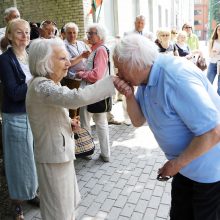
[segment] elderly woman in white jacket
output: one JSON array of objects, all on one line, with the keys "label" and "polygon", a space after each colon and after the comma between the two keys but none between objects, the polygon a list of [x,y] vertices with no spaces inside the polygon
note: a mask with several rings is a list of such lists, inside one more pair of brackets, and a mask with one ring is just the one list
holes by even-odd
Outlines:
[{"label": "elderly woman in white jacket", "polygon": [[74,150],[74,142],[71,124],[76,126],[75,122],[71,121],[68,114],[68,109],[75,109],[101,100],[113,94],[114,90],[113,80],[117,78],[109,77],[83,89],[75,89],[71,90],[66,87],[62,87],[60,83],[61,79],[66,76],[70,63],[68,59],[68,54],[62,41],[57,39],[38,39],[33,41],[29,49],[29,60],[30,70],[34,78],[30,83],[27,94],[26,101],[26,106],[29,119],[34,138],[35,148],[35,154],[36,164],[39,181],[39,186],[41,202],[40,208],[43,220],[75,220],[75,213],[74,209],[79,201],[80,197],[77,184],[73,160],[75,159]]}]

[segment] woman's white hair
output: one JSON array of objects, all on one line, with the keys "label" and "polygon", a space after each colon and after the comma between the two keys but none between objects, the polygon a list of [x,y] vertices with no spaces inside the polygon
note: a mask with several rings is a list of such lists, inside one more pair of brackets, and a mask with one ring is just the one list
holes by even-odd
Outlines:
[{"label": "woman's white hair", "polygon": [[177,40],[180,36],[184,36],[187,37],[187,32],[185,31],[179,31],[177,35]]},{"label": "woman's white hair", "polygon": [[64,43],[61,39],[58,38],[46,39],[39,38],[32,41],[29,48],[29,66],[31,74],[35,77],[42,76],[44,77],[49,75],[53,73],[53,69],[54,63],[53,63],[51,58],[53,54],[53,51],[55,47],[59,47],[62,49],[66,50]]},{"label": "woman's white hair", "polygon": [[123,38],[117,43],[113,53],[113,58],[114,60],[124,64],[124,65],[129,66],[130,71],[141,70],[147,66],[149,66],[153,64],[159,53],[156,44],[145,37],[141,35],[137,34],[130,34],[132,35],[128,35]]},{"label": "woman's white hair", "polygon": [[79,30],[78,25],[73,22],[68,22],[70,23],[65,24],[64,28],[64,32],[66,32],[68,28],[74,28],[77,33],[79,32]]},{"label": "woman's white hair", "polygon": [[90,30],[94,28],[95,30],[96,28],[97,34],[100,38],[102,40],[105,42],[107,37],[107,33],[106,28],[102,25],[98,23],[94,23],[92,24],[87,27],[87,31],[89,32]]}]

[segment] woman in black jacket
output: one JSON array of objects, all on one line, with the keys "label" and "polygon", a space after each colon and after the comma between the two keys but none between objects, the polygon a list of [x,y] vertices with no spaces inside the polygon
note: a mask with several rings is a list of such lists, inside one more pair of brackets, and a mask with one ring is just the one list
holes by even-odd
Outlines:
[{"label": "woman in black jacket", "polygon": [[32,78],[28,64],[28,56],[25,50],[30,40],[30,28],[27,21],[20,19],[14,19],[8,25],[6,31],[6,38],[10,41],[10,46],[0,57],[0,78],[2,83],[3,89],[2,118],[2,129],[3,145],[5,168],[6,175],[9,192],[9,195],[13,202],[14,212],[16,220],[24,219],[21,203],[25,200],[31,200],[35,198],[38,185],[33,150],[33,138],[26,112],[25,101],[28,81]]}]

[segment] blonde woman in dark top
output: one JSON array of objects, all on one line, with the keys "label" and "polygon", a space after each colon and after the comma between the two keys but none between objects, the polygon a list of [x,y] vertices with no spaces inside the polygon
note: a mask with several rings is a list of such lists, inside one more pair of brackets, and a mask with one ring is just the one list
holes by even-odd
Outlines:
[{"label": "blonde woman in dark top", "polygon": [[176,44],[175,44],[178,50],[179,56],[181,57],[185,57],[190,59],[191,58],[190,51],[189,47],[187,43],[187,33],[184,31],[180,31],[177,36],[177,40]]},{"label": "blonde woman in dark top", "polygon": [[176,47],[171,41],[171,32],[167,29],[160,29],[159,31],[158,29],[157,36],[157,40],[155,42],[159,48],[159,52],[162,53],[171,54],[169,55],[179,56],[178,51]]},{"label": "blonde woman in dark top", "polygon": [[28,55],[25,49],[30,41],[30,27],[28,22],[22,19],[15,19],[10,21],[6,29],[6,37],[11,45],[0,57],[0,76],[3,88],[2,119],[2,133],[4,157],[5,169],[9,193],[11,199],[13,204],[13,213],[16,220],[23,220],[24,218],[22,207],[22,201],[27,200],[32,200],[36,197],[36,193],[38,185],[35,163],[33,149],[33,138],[27,114],[25,105],[27,89],[27,85],[32,78],[28,64]]}]

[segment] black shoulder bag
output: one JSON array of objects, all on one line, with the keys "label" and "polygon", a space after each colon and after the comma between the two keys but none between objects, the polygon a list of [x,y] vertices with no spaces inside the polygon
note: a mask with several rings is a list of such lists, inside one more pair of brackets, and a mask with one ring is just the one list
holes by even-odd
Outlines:
[{"label": "black shoulder bag", "polygon": [[[105,99],[100,101],[93,104],[88,105],[87,107],[87,111],[91,113],[99,113],[110,112],[112,108],[112,97],[109,97]],[[110,65],[109,50],[106,46],[102,45],[103,46],[106,48],[108,56],[108,60],[109,76],[110,74]],[[94,58],[93,60],[93,69],[94,67]]]}]

